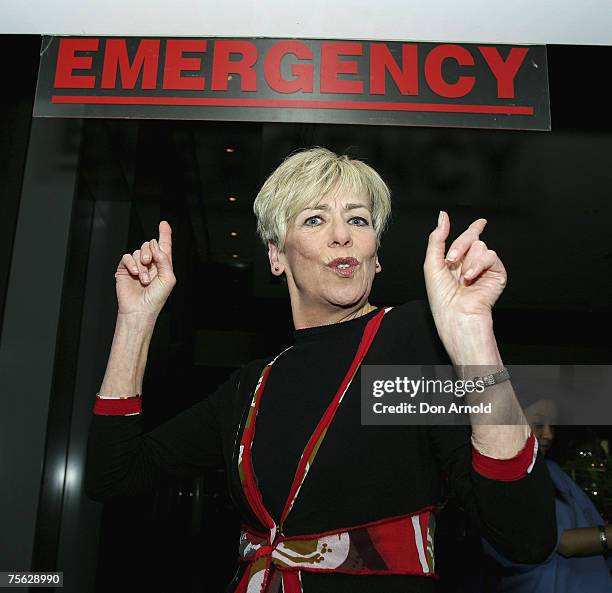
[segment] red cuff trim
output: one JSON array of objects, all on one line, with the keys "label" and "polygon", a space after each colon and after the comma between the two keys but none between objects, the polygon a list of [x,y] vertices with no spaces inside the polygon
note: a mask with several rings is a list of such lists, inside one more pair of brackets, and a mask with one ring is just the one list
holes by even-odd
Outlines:
[{"label": "red cuff trim", "polygon": [[142,413],[142,397],[134,397],[119,399],[106,399],[96,396],[96,400],[93,409],[93,413],[96,415],[124,415]]},{"label": "red cuff trim", "polygon": [[507,459],[496,459],[482,454],[472,447],[472,466],[475,471],[488,478],[503,481],[512,481],[520,479],[530,472],[534,465],[537,453],[538,444],[532,431],[523,448],[519,451],[515,457]]}]

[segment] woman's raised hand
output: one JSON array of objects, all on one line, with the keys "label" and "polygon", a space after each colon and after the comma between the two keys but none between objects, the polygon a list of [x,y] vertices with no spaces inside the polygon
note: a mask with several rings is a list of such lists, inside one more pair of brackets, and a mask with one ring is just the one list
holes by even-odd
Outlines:
[{"label": "woman's raised hand", "polygon": [[450,230],[450,220],[446,212],[440,212],[437,226],[430,234],[423,267],[429,304],[439,335],[453,363],[463,365],[477,365],[499,364],[501,360],[495,341],[493,329],[492,308],[502,293],[507,282],[507,274],[503,264],[495,251],[489,249],[479,237],[484,230],[487,219],[477,219],[452,243],[446,256],[446,243]]},{"label": "woman's raised hand", "polygon": [[173,272],[172,259],[172,229],[167,221],[160,221],[159,226],[159,241],[154,239],[144,242],[140,248],[131,254],[127,253],[121,258],[115,274],[118,305],[118,315],[130,315],[157,316],[161,310],[176,283],[176,278]]},{"label": "woman's raised hand", "polygon": [[438,225],[430,234],[423,268],[430,307],[434,316],[440,319],[444,317],[451,318],[461,316],[490,321],[493,307],[507,284],[507,273],[503,264],[496,252],[492,250],[479,238],[488,220],[482,218],[474,221],[451,245],[448,254],[445,258],[446,243],[450,230],[450,220],[446,212],[441,212]]}]

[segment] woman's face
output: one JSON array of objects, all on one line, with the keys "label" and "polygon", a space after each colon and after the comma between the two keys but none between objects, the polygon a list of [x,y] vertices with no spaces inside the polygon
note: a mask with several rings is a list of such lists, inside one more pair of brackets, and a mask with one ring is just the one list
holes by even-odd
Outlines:
[{"label": "woman's face", "polygon": [[[273,244],[270,249],[270,256],[273,272],[279,275],[285,272],[292,301],[298,298],[298,304],[310,306],[349,306],[367,301],[375,274],[381,270],[377,257],[376,235],[372,224],[369,197],[338,193],[335,197],[322,199],[318,204],[304,210],[288,226],[284,252],[278,252]],[[279,269],[274,271],[275,264]]]}]

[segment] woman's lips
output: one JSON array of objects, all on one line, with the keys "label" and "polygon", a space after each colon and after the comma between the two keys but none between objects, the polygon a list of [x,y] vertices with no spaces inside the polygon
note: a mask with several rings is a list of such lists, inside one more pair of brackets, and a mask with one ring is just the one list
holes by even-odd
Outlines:
[{"label": "woman's lips", "polygon": [[353,275],[359,264],[358,259],[351,257],[347,257],[345,258],[336,258],[326,265],[331,268],[339,275],[343,277],[349,277]]}]

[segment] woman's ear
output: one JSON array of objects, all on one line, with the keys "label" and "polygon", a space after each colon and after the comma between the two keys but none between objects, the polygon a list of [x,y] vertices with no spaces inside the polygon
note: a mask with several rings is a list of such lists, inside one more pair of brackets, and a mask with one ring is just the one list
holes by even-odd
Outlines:
[{"label": "woman's ear", "polygon": [[281,276],[284,272],[284,266],[281,260],[279,249],[274,241],[270,240],[268,242],[268,255],[272,274],[277,276]]},{"label": "woman's ear", "polygon": [[376,259],[376,266],[375,264],[376,273],[379,273],[382,269],[382,267],[380,263],[379,264],[378,256]]}]

